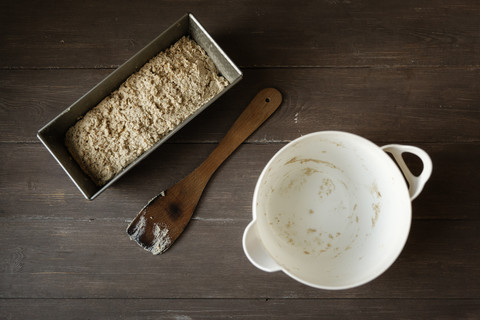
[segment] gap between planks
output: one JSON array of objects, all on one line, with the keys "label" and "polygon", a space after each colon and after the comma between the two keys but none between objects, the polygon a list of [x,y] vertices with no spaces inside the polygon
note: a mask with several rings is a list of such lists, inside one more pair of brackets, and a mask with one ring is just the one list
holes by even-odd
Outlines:
[{"label": "gap between planks", "polygon": [[[423,65],[395,64],[390,65],[386,64],[381,65],[345,65],[341,66],[335,65],[265,65],[239,66],[237,67],[244,70],[265,69],[402,69],[406,68],[417,69],[465,69],[470,70],[480,69],[480,65]],[[70,70],[114,70],[121,66],[119,65],[111,65],[109,66],[87,67],[75,66],[77,67],[57,67],[53,66],[41,67],[7,66],[0,67],[0,71],[27,71]]]}]

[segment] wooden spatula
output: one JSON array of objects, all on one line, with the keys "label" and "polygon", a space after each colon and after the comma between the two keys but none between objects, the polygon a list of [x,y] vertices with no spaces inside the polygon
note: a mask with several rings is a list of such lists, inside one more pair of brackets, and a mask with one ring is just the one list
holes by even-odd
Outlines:
[{"label": "wooden spatula", "polygon": [[165,252],[181,234],[189,222],[205,187],[213,174],[216,170],[244,140],[250,136],[279,106],[282,101],[282,95],[277,89],[267,88],[259,92],[242,113],[219,144],[202,164],[182,180],[150,201],[140,212],[127,228],[127,232],[132,240],[136,241],[141,247],[155,255]]}]

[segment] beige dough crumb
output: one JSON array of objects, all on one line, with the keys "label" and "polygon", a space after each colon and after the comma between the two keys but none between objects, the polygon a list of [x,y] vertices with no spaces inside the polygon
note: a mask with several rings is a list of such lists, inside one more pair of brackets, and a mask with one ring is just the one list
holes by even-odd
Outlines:
[{"label": "beige dough crumb", "polygon": [[187,37],[183,37],[173,45],[150,60],[138,71],[132,75],[115,91],[103,100],[66,132],[65,144],[73,157],[81,167],[93,180],[99,186],[103,185],[188,117],[227,86],[229,81],[219,75],[215,65],[200,46]]}]

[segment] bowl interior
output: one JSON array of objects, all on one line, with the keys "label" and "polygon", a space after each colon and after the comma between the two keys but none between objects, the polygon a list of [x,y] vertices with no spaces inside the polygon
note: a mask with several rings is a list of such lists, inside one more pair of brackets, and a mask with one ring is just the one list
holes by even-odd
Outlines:
[{"label": "bowl interior", "polygon": [[409,231],[411,216],[411,206],[405,181],[393,162],[382,150],[367,140],[351,134],[336,132],[321,132],[303,137],[289,144],[277,153],[264,170],[257,184],[254,208],[260,236],[265,248],[287,274],[311,285],[326,288],[352,287],[371,280],[389,267],[398,256],[404,245]]}]

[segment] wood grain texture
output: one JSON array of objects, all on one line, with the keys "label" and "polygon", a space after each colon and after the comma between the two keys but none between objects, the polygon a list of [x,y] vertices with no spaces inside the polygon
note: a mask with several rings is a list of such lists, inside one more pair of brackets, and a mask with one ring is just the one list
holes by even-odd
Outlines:
[{"label": "wood grain texture", "polygon": [[[323,130],[340,130],[356,133],[369,139],[395,143],[406,142],[447,142],[480,141],[480,104],[478,100],[480,89],[480,68],[396,68],[298,69],[294,68],[280,69],[244,69],[244,79],[179,132],[172,141],[181,142],[218,142],[259,89],[269,86],[279,88],[284,97],[284,102],[277,112],[248,141],[261,143],[292,140],[303,134]],[[79,98],[112,70],[10,70],[0,72],[0,115],[3,119],[0,125],[0,141],[14,142],[37,141],[34,134],[45,124]],[[25,122],[25,114],[31,115]]]},{"label": "wood grain texture", "polygon": [[395,318],[414,319],[420,316],[426,319],[460,319],[473,320],[478,318],[479,306],[478,300],[453,299],[448,301],[424,299],[371,299],[367,300],[359,299],[331,299],[323,300],[301,299],[181,299],[166,300],[156,299],[45,299],[28,299],[29,308],[24,308],[25,300],[19,299],[12,299],[7,302],[0,300],[0,317],[7,319],[22,318],[26,319],[55,317],[73,319],[89,319],[93,318],[110,319],[221,319],[266,319],[270,318],[290,320],[295,319],[388,319]]},{"label": "wood grain texture", "polygon": [[[307,298],[316,299],[339,298],[387,298],[478,299],[480,265],[474,262],[480,260],[480,251],[472,249],[480,247],[480,221],[417,220],[413,222],[410,235],[405,248],[398,260],[380,277],[364,286],[345,291],[329,291],[314,289],[296,282],[280,272],[265,273],[252,266],[243,253],[241,239],[248,221],[238,219],[224,220],[192,220],[185,232],[165,254],[156,257],[147,253],[125,235],[126,222],[121,219],[97,220],[92,221],[37,219],[38,220],[2,221],[0,239],[5,246],[0,255],[5,270],[0,274],[1,287],[0,298],[160,298],[164,299],[209,298]],[[450,254],[444,254],[447,247]]]},{"label": "wood grain texture", "polygon": [[[55,1],[0,1],[0,200],[0,319],[353,319],[480,319],[480,198],[478,194],[480,143],[480,2],[471,0],[365,1],[326,0],[322,1],[193,0],[139,1]],[[344,291],[323,291],[299,284],[282,273],[263,273],[248,262],[241,247],[242,232],[250,220],[253,189],[264,165],[284,144],[302,135],[319,130],[343,130],[362,135],[377,144],[398,143],[417,145],[427,151],[433,160],[433,175],[420,196],[412,203],[413,217],[409,239],[399,258],[388,271],[367,285]],[[70,105],[185,13],[192,12],[244,73],[243,80],[93,202],[86,201],[36,137],[37,130]],[[165,255],[152,257],[128,239],[124,229],[147,201],[188,174],[208,156],[256,92],[262,87],[277,87],[285,99],[279,110],[228,159],[213,176],[185,233]],[[414,157],[406,158],[417,173],[422,168]]]},{"label": "wood grain texture", "polygon": [[432,0],[410,1],[294,1],[258,1],[254,0],[234,1],[213,0],[203,4],[190,0],[175,0],[156,2],[143,0],[134,2],[122,0],[112,5],[107,1],[60,2],[56,1],[3,1],[0,7],[0,38],[4,44],[0,47],[0,66],[4,68],[109,68],[118,66],[148,43],[187,12],[192,12],[213,37],[238,65],[246,67],[293,66],[422,66],[457,65],[480,66],[480,38],[478,16],[480,5],[478,1],[456,0],[446,2]]},{"label": "wood grain texture", "polygon": [[[10,220],[35,219],[73,220],[132,219],[147,202],[159,193],[177,182],[193,170],[205,159],[216,144],[172,144],[164,145],[115,184],[95,201],[90,202],[82,198],[80,193],[46,150],[40,144],[0,144],[0,172],[1,218]],[[480,179],[480,172],[476,169],[480,151],[480,143],[445,144],[441,143],[415,144],[427,151],[432,158],[434,166],[433,174],[422,193],[413,203],[413,219],[479,220],[478,212],[480,205],[476,184]],[[194,217],[200,219],[215,219],[229,221],[233,219],[249,220],[251,216],[251,203],[256,182],[263,168],[269,159],[285,144],[246,144],[240,147],[218,170],[207,187]]]}]

